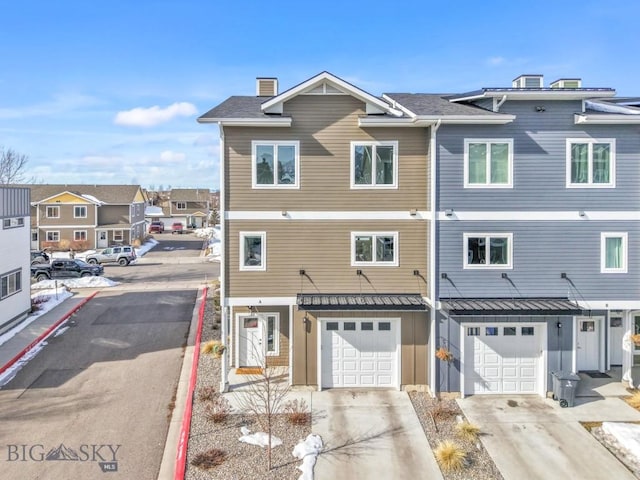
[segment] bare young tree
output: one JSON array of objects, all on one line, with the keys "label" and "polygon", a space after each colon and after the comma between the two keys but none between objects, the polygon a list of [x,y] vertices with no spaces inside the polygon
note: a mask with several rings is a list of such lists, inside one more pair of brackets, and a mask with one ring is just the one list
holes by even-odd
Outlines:
[{"label": "bare young tree", "polygon": [[268,435],[268,444],[266,448],[268,471],[272,469],[272,461],[271,452],[273,419],[275,415],[282,413],[283,409],[283,402],[290,389],[286,367],[271,366],[267,365],[266,358],[263,353],[259,358],[263,358],[259,374],[251,375],[246,390],[239,392],[238,401],[241,410],[253,415],[261,429]]},{"label": "bare young tree", "polygon": [[0,145],[0,184],[30,183],[34,182],[34,178],[27,179],[25,176],[25,171],[28,160],[28,155],[21,154],[12,149],[6,149]]}]

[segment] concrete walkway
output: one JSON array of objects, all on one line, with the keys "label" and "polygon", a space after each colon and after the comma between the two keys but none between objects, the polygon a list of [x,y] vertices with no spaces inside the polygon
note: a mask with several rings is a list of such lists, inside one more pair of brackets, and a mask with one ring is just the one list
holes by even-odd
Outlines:
[{"label": "concrete walkway", "polygon": [[584,421],[640,421],[640,413],[626,404],[623,400],[614,397],[578,398],[575,407],[562,409],[556,401],[533,396],[484,396],[466,397],[458,402],[468,420],[481,428],[481,440],[502,474],[505,480],[520,480],[524,478],[572,478],[600,480],[606,478],[621,480],[636,478],[624,466],[578,422]]},{"label": "concrete walkway", "polygon": [[432,480],[443,479],[418,418],[406,392],[390,391],[362,391],[328,390],[320,392],[313,392],[311,396],[313,419],[312,431],[322,437],[324,444],[323,452],[319,455],[315,469],[315,478],[337,480],[368,479],[401,479],[424,478]]}]

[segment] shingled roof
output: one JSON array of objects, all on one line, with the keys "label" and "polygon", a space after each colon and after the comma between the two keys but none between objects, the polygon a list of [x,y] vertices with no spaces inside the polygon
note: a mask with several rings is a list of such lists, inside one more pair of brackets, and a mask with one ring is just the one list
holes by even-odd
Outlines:
[{"label": "shingled roof", "polygon": [[181,189],[173,188],[170,193],[170,197],[172,202],[178,201],[193,202],[208,202],[210,197],[210,193],[209,189]]},{"label": "shingled roof", "polygon": [[51,184],[28,184],[20,186],[28,187],[31,191],[31,200],[33,204],[64,192],[69,192],[78,195],[89,195],[107,204],[117,204],[121,205],[134,203],[135,197],[140,189],[140,185],[85,185],[79,184],[73,185],[61,184],[57,185]]}]

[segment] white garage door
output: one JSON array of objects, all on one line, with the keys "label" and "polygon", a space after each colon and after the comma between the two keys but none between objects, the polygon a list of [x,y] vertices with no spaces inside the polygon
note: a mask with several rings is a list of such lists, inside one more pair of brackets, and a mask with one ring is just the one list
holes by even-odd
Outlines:
[{"label": "white garage door", "polygon": [[469,324],[463,325],[462,332],[464,336],[464,394],[509,394],[513,393],[524,394],[543,394],[544,384],[542,360],[543,342],[547,332],[543,324]]},{"label": "white garage door", "polygon": [[398,319],[364,319],[327,319],[320,322],[322,330],[321,339],[321,384],[323,388],[348,387],[389,387],[398,388],[398,371],[399,333],[400,323]]}]

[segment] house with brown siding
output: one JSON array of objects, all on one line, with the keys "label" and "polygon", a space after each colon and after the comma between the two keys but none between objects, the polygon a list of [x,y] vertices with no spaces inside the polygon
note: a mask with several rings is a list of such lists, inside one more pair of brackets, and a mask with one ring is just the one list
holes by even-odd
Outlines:
[{"label": "house with brown siding", "polygon": [[220,212],[223,234],[222,288],[223,336],[231,339],[224,362],[222,383],[226,386],[229,369],[267,364],[288,366],[290,384],[321,388],[366,387],[400,388],[427,385],[429,377],[430,312],[428,307],[430,267],[430,152],[428,127],[402,128],[407,116],[389,103],[329,73],[324,72],[278,95],[274,79],[258,79],[258,97],[232,97],[199,118],[200,123],[218,123],[221,137],[221,173]]},{"label": "house with brown siding", "polygon": [[30,184],[23,186],[29,188],[31,195],[31,249],[49,248],[65,250],[69,249],[80,250],[103,248],[113,244],[129,244],[145,238],[145,222],[144,217],[145,197],[139,185],[45,185]]}]

